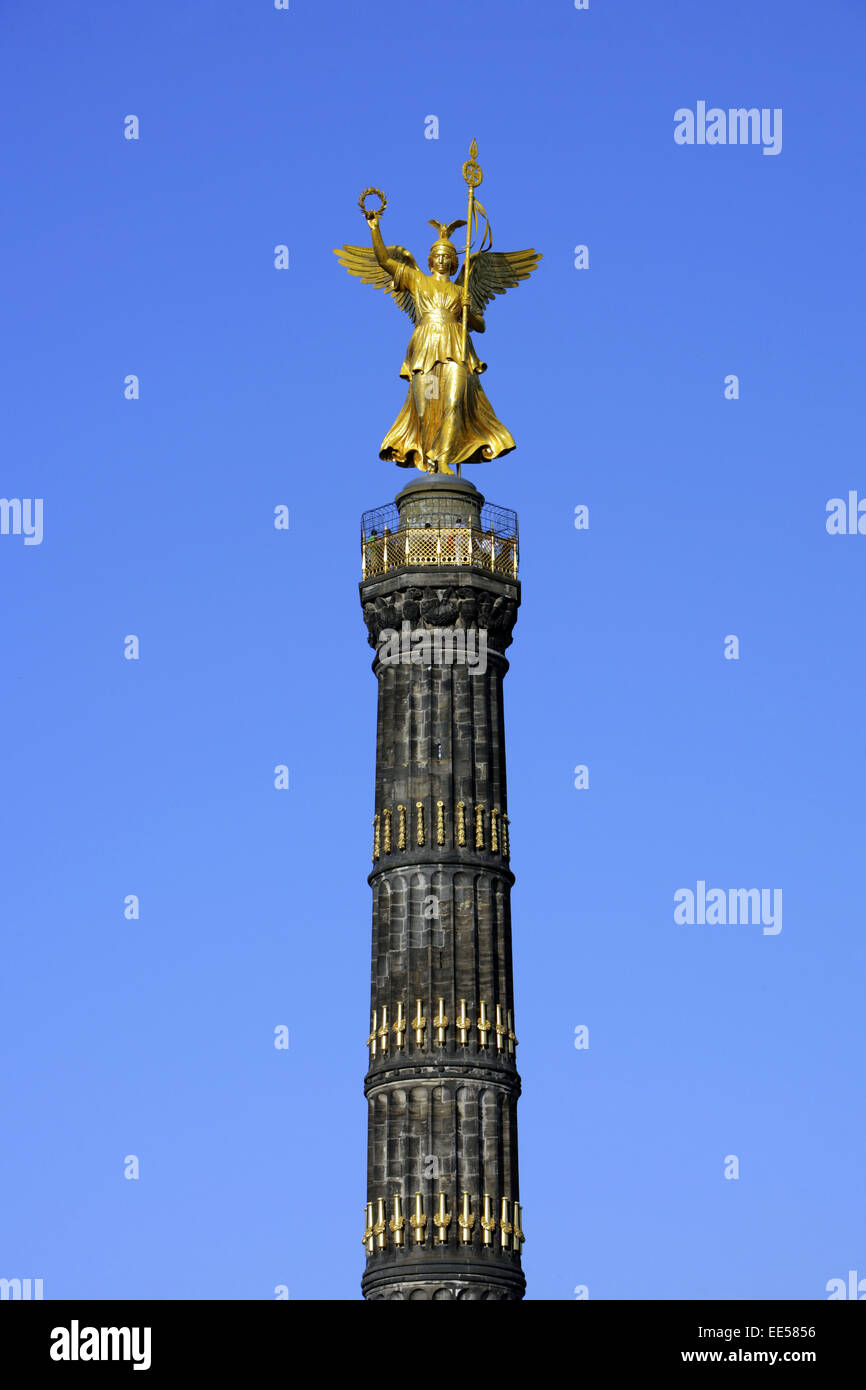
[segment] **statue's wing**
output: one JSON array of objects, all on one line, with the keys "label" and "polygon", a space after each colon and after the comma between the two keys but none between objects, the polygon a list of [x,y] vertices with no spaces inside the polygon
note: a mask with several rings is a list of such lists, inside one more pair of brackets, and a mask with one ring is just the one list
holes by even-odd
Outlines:
[{"label": "statue's wing", "polygon": [[[480,316],[492,298],[514,287],[529,276],[540,260],[542,254],[531,249],[512,252],[494,252],[489,250],[471,254],[469,264],[469,293],[472,310]],[[462,268],[457,281],[462,284],[463,278]]]},{"label": "statue's wing", "polygon": [[[397,290],[388,272],[379,265],[372,247],[346,245],[333,251],[339,257],[339,263],[347,269],[349,273],[360,278],[362,283],[369,284],[390,294],[399,307],[409,316],[413,323],[417,323],[417,310],[413,296],[408,289]],[[387,253],[390,258],[417,270],[417,264],[409,251],[400,245],[387,246]]]}]

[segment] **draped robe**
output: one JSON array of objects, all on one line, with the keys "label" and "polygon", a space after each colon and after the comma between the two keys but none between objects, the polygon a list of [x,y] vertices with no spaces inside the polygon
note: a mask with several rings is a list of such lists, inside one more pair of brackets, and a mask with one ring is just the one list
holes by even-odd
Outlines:
[{"label": "draped robe", "polygon": [[392,276],[395,290],[409,290],[415,302],[418,320],[399,373],[410,382],[404,406],[380,447],[380,458],[427,471],[452,472],[451,465],[489,460],[515,449],[514,438],[496,416],[478,380],[488,365],[478,357],[467,333],[465,367],[461,352],[462,326],[462,291],[458,283],[426,274],[416,267],[400,265]]}]

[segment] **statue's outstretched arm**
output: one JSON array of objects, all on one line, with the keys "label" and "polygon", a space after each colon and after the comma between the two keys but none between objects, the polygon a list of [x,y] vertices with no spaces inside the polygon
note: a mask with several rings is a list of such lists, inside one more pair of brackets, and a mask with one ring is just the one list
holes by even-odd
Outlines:
[{"label": "statue's outstretched arm", "polygon": [[373,250],[378,264],[392,277],[402,264],[390,257],[380,231],[378,223],[378,214],[370,211],[366,216],[370,229]]}]

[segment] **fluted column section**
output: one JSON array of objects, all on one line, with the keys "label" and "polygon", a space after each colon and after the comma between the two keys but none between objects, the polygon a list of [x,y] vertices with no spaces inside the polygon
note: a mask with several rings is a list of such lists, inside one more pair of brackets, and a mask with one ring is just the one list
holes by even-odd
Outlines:
[{"label": "fluted column section", "polygon": [[[396,569],[360,585],[378,689],[375,831],[372,841],[373,941],[366,1093],[369,1109],[367,1257],[363,1286],[366,1298],[521,1298],[524,1290],[519,1238],[512,1229],[519,1192],[516,1109],[521,1084],[517,1072],[510,919],[511,873],[502,686],[521,589],[516,579],[467,566],[438,565]],[[486,670],[441,659],[389,662],[380,658],[382,632],[402,633],[404,622],[413,632],[456,631],[475,635],[477,656],[486,648]],[[423,515],[426,495],[439,499],[444,485],[477,509],[483,501],[470,484],[436,479],[409,487],[397,501]],[[433,1224],[441,1205],[450,1220],[445,1227]],[[410,1224],[418,1208],[426,1224]]]}]

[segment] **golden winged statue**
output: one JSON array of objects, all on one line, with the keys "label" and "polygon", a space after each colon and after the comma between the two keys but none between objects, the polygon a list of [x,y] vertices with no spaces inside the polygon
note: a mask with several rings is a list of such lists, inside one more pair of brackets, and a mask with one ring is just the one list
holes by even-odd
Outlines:
[{"label": "golden winged statue", "polygon": [[[399,374],[410,383],[403,407],[379,449],[380,458],[428,472],[451,473],[463,463],[475,463],[501,456],[516,448],[512,435],[496,416],[478,379],[488,366],[478,356],[466,331],[485,332],[484,310],[490,301],[527,278],[542,257],[537,251],[496,252],[483,248],[489,234],[489,222],[479,251],[469,252],[469,225],[473,218],[473,188],[470,184],[470,218],[446,224],[430,219],[438,234],[428,256],[428,274],[421,270],[410,252],[400,245],[386,246],[378,224],[385,200],[376,212],[364,206],[366,195],[380,190],[368,189],[359,202],[370,228],[372,247],[345,245],[335,251],[341,265],[364,282],[388,293],[415,325]],[[458,266],[458,252],[450,238],[456,228],[467,226],[467,255],[458,281],[453,279]]]}]

